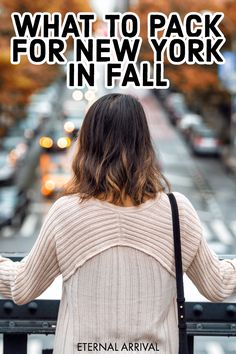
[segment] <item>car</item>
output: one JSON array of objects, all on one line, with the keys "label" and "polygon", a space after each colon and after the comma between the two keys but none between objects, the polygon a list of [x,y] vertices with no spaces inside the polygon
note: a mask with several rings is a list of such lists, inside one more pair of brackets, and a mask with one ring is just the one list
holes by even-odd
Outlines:
[{"label": "car", "polygon": [[63,160],[63,158],[60,154],[51,156],[45,154],[40,157],[41,184],[41,193],[43,197],[47,198],[51,198],[56,196],[62,189],[64,185],[68,182],[71,177],[71,175],[66,159]]},{"label": "car", "polygon": [[26,192],[22,190],[20,190],[15,186],[4,187],[0,188],[0,206],[1,204],[0,213],[0,230],[7,226],[20,227],[24,219],[27,214],[30,200]]},{"label": "car", "polygon": [[43,152],[44,151],[51,152],[55,152],[62,151],[67,149],[71,146],[72,142],[71,138],[62,130],[64,129],[55,129],[51,131],[46,135],[39,138],[39,144]]},{"label": "car", "polygon": [[203,123],[203,120],[201,116],[195,113],[188,113],[183,116],[183,118],[179,121],[178,126],[178,127],[182,133],[185,138],[188,139],[191,131],[192,127],[199,125]]},{"label": "car", "polygon": [[16,166],[10,161],[9,156],[7,152],[2,151],[1,153],[0,151],[0,186],[9,185],[13,183],[14,181],[15,176],[16,172]]},{"label": "car", "polygon": [[13,136],[7,136],[3,138],[1,144],[1,148],[5,151],[9,152],[13,149],[19,144],[24,142],[24,140],[21,135],[17,135]]},{"label": "car", "polygon": [[51,171],[43,176],[41,182],[41,193],[45,198],[49,198],[54,197],[61,191],[64,185],[68,182],[70,178],[70,174],[67,172],[62,168],[58,166],[52,171]]},{"label": "car", "polygon": [[39,128],[39,125],[36,119],[32,119],[31,116],[30,116],[20,122],[20,127],[22,130],[22,134],[26,140],[28,144],[30,144],[32,140],[38,132]]},{"label": "car", "polygon": [[187,104],[186,106],[184,95],[180,93],[171,93],[166,99],[166,107],[171,123],[174,125],[178,124],[178,122],[188,111]]},{"label": "car", "polygon": [[40,131],[43,126],[46,122],[48,117],[43,115],[38,117],[33,113],[30,113],[24,118],[15,123],[12,127],[9,128],[7,132],[7,136],[8,138],[12,138],[22,140],[28,145],[32,144],[33,139]]},{"label": "car", "polygon": [[170,94],[170,89],[153,89],[153,93],[154,95],[158,100],[160,104],[164,106],[165,109],[165,105],[167,98]]},{"label": "car", "polygon": [[192,127],[189,140],[190,147],[194,155],[212,155],[219,156],[221,152],[221,143],[219,137],[218,137],[216,132],[207,126],[203,124],[199,125],[194,126],[196,127]]}]

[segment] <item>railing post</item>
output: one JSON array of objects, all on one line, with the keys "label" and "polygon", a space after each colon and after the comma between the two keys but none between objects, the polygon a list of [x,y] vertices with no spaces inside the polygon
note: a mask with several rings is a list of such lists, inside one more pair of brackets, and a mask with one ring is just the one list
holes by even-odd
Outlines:
[{"label": "railing post", "polygon": [[188,353],[190,354],[194,354],[194,336],[190,335],[187,336],[188,344]]},{"label": "railing post", "polygon": [[18,334],[16,333],[10,334],[7,333],[3,334],[3,354],[27,354],[27,334]]}]

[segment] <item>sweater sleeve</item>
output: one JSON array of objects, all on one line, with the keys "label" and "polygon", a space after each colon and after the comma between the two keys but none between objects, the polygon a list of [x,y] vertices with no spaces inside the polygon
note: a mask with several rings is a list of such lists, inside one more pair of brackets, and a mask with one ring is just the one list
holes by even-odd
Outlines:
[{"label": "sweater sleeve", "polygon": [[4,257],[0,257],[0,294],[7,298],[12,299],[16,304],[21,305],[29,302],[37,297],[46,290],[53,281],[60,273],[56,250],[56,232],[59,222],[59,218],[62,213],[60,209],[60,197],[52,206],[46,216],[36,241],[29,254],[19,262],[14,262],[9,259]]},{"label": "sweater sleeve", "polygon": [[191,262],[186,271],[187,276],[189,277],[198,289],[201,294],[211,301],[216,302],[220,302],[222,301],[231,295],[236,291],[236,259],[230,260],[219,260],[214,251],[210,249],[204,236],[203,235],[201,223],[196,211],[188,199],[186,198],[184,229],[184,238],[188,240],[188,244],[190,245],[192,240],[199,239],[197,250]]}]

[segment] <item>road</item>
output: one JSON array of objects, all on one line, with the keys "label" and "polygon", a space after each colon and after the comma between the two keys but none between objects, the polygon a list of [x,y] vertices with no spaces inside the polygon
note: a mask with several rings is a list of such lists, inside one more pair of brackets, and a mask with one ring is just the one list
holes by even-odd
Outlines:
[{"label": "road", "polygon": [[150,95],[142,100],[144,106],[148,117],[149,125],[153,141],[157,150],[157,154],[160,159],[164,174],[170,182],[173,190],[185,194],[190,200],[197,211],[202,223],[204,234],[212,248],[219,254],[236,254],[236,216],[235,212],[236,202],[236,178],[227,174],[220,160],[215,158],[205,158],[192,156],[187,145],[178,131],[170,124],[164,111],[159,103]]},{"label": "road", "polygon": [[[215,250],[217,254],[236,254],[236,216],[235,212],[236,202],[236,179],[232,176],[228,175],[220,161],[214,158],[199,158],[192,156],[186,144],[178,131],[169,122],[167,116],[160,103],[149,93],[136,90],[135,95],[139,94],[142,103],[146,112],[153,142],[162,166],[163,172],[170,182],[173,190],[185,194],[191,201],[198,213],[202,223],[204,234],[211,248]],[[40,171],[38,166],[35,172],[35,179],[31,187],[33,201],[30,209],[30,213],[25,220],[20,230],[14,233],[10,230],[6,230],[3,234],[1,240],[1,253],[8,252],[16,252],[28,253],[32,247],[40,230],[44,218],[51,205],[52,202],[44,199],[40,194]],[[232,354],[236,352],[236,339],[221,339],[217,342],[204,338],[196,340],[196,354]],[[60,281],[52,286],[42,297],[49,298],[53,297],[60,298]],[[40,353],[41,341],[35,336],[30,345],[33,347],[30,352],[36,354]],[[68,98],[71,94],[66,88],[62,96],[62,101]],[[71,159],[73,155],[71,151],[68,154],[68,159]]]}]

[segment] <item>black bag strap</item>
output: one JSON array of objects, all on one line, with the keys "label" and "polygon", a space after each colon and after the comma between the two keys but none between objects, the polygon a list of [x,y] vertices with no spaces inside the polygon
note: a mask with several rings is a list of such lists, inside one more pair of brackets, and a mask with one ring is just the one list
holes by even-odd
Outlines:
[{"label": "black bag strap", "polygon": [[170,201],[172,213],[172,219],[174,242],[175,265],[176,273],[176,277],[177,299],[178,321],[179,335],[179,354],[188,354],[187,337],[186,327],[185,306],[185,302],[183,280],[182,259],[181,248],[180,229],[179,214],[177,202],[175,197],[173,193],[167,193],[168,197]]}]

